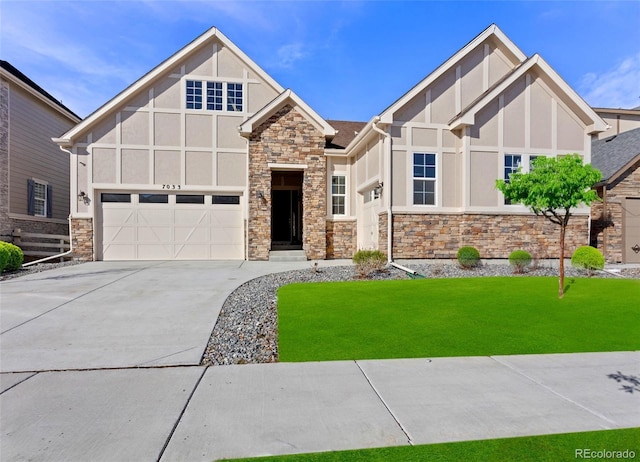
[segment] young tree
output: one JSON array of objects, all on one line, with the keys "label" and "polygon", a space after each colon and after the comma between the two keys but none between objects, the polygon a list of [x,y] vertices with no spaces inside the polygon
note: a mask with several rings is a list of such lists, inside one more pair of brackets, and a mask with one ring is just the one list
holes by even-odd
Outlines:
[{"label": "young tree", "polygon": [[560,226],[559,299],[564,296],[564,260],[565,236],[572,209],[582,204],[589,205],[595,200],[599,200],[596,192],[591,187],[601,180],[601,172],[590,165],[584,165],[581,157],[577,153],[565,156],[554,158],[539,156],[533,162],[531,172],[527,173],[518,172],[511,174],[508,180],[496,180],[496,186],[511,203],[521,203],[528,207],[537,215],[542,215],[552,222]]}]

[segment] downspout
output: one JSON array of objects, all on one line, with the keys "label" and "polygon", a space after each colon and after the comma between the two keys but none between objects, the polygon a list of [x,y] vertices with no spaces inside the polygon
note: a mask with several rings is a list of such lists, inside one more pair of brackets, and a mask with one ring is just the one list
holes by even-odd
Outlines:
[{"label": "downspout", "polygon": [[[73,250],[73,244],[71,224],[71,215],[68,216],[69,242],[70,248],[68,251],[55,255],[47,257],[34,261],[22,264],[22,267],[26,267],[43,262],[53,259],[60,258],[72,254]],[[70,150],[65,149],[61,146],[59,146],[60,150],[66,153],[71,157],[72,154]]]},{"label": "downspout", "polygon": [[393,229],[392,206],[392,201],[391,160],[391,135],[377,126],[380,121],[380,116],[375,116],[372,122],[372,129],[383,136],[384,138],[383,144],[385,152],[384,160],[385,162],[385,173],[384,184],[386,185],[388,201],[387,202],[387,238],[388,262],[390,265],[393,261],[393,248],[393,237],[392,233]]}]

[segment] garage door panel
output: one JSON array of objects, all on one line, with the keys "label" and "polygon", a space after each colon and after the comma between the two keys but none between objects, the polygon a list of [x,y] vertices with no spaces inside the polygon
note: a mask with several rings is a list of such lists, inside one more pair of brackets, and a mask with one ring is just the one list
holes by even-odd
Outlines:
[{"label": "garage door panel", "polygon": [[173,215],[172,210],[168,209],[138,209],[138,224],[149,225],[153,226],[160,225],[171,225],[173,222]]},{"label": "garage door panel", "polygon": [[137,259],[144,260],[170,260],[174,259],[173,252],[173,244],[159,244],[155,245],[151,244],[137,244]]},{"label": "garage door panel", "polygon": [[182,225],[210,225],[210,210],[195,210],[175,209],[175,223],[178,223]]},{"label": "garage door panel", "polygon": [[140,204],[135,201],[135,193],[131,202],[101,204],[101,258],[105,260],[159,260],[244,259],[244,229],[241,206],[236,205],[214,204],[179,204],[172,200],[165,204]]},{"label": "garage door panel", "polygon": [[106,260],[136,260],[136,246],[132,243],[124,244],[111,244],[103,246],[103,253],[102,258]]},{"label": "garage door panel", "polygon": [[184,243],[188,242],[193,244],[198,243],[206,244],[208,242],[209,234],[209,227],[199,226],[201,227],[195,227],[176,227],[174,230],[175,233],[174,238],[175,242]]},{"label": "garage door panel", "polygon": [[242,245],[219,245],[211,244],[210,249],[211,255],[215,255],[218,259],[229,259],[231,260],[244,258]]},{"label": "garage door panel", "polygon": [[172,228],[168,226],[137,226],[138,234],[137,238],[138,242],[165,242],[169,243],[172,242]]},{"label": "garage door panel", "polygon": [[207,244],[180,244],[175,246],[175,258],[179,260],[205,260],[210,259],[209,249]]}]

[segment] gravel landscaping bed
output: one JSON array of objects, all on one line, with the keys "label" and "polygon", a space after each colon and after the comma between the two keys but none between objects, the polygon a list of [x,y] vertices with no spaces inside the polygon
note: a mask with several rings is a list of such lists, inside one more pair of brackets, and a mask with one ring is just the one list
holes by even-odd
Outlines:
[{"label": "gravel landscaping bed", "polygon": [[33,265],[26,267],[22,267],[18,270],[9,272],[5,272],[0,275],[0,281],[3,281],[12,279],[53,269],[58,268],[74,265],[82,263],[83,262],[70,260],[71,261],[59,262],[45,262]]},{"label": "gravel landscaping bed", "polygon": [[[202,365],[221,365],[278,362],[277,342],[277,326],[276,293],[279,287],[287,284],[299,282],[330,282],[349,281],[359,279],[354,266],[338,266],[317,269],[299,270],[272,274],[249,281],[236,289],[224,303],[202,359]],[[427,278],[442,278],[488,276],[508,276],[521,277],[513,274],[513,269],[508,265],[486,265],[470,270],[461,269],[458,265],[450,263],[437,263],[424,265],[406,265]],[[391,266],[386,271],[374,274],[371,279],[409,279],[408,274]],[[557,269],[548,267],[529,271],[524,275],[539,276],[557,276]],[[626,269],[621,271],[622,276],[627,277],[640,278],[640,269]],[[572,268],[566,268],[565,278],[584,276],[586,275]],[[596,277],[618,277],[605,272],[596,273]]]}]

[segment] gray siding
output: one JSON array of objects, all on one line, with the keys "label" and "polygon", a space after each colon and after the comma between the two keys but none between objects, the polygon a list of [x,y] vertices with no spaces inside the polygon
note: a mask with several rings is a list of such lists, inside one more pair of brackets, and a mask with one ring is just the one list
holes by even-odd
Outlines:
[{"label": "gray siding", "polygon": [[58,148],[51,138],[60,136],[75,124],[71,121],[17,85],[10,83],[9,102],[9,213],[27,215],[27,179],[36,178],[53,185],[53,219],[66,219],[69,214],[69,156]]}]

